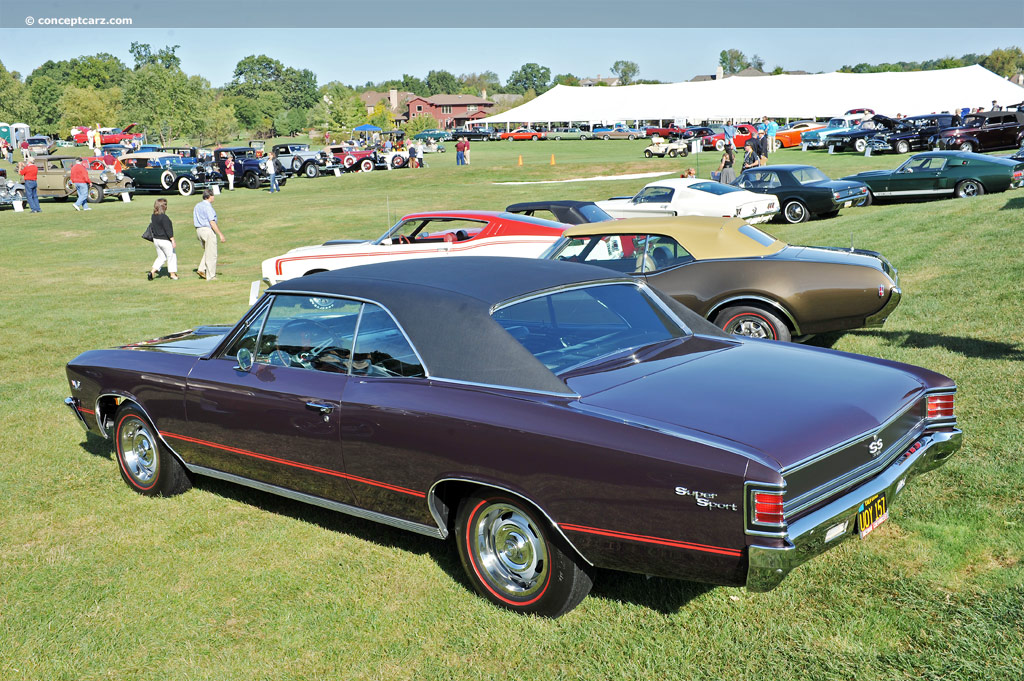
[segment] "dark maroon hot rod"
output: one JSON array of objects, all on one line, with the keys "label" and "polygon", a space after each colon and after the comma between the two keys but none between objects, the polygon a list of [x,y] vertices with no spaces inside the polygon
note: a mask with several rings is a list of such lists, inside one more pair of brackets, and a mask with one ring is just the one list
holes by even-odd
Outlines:
[{"label": "dark maroon hot rod", "polygon": [[855,535],[865,536],[888,517],[889,507],[915,476],[940,465],[960,447],[952,380],[925,369],[833,351],[729,336],[647,284],[591,266],[541,260],[466,257],[377,264],[317,274],[275,285],[234,327],[205,327],[115,349],[86,352],[68,363],[69,408],[87,430],[113,439],[121,476],[138,493],[171,495],[188,489],[192,475],[212,476],[439,538],[453,536],[470,581],[484,598],[518,612],[560,616],[586,597],[595,566],[769,591],[797,565]]}]

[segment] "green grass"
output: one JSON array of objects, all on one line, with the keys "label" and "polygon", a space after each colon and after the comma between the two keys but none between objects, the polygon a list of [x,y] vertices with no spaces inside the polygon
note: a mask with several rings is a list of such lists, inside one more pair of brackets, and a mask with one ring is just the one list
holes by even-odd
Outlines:
[{"label": "green grass", "polygon": [[[178,235],[181,282],[144,280],[155,251],[140,238],[153,204],[145,195],[126,205],[109,201],[86,213],[45,200],[42,215],[0,213],[0,303],[5,351],[0,362],[0,679],[593,679],[1016,679],[1024,665],[1024,530],[1022,428],[1024,338],[1021,329],[1024,192],[845,211],[836,219],[767,229],[793,243],[871,248],[883,252],[900,270],[904,299],[885,327],[821,340],[842,349],[921,365],[955,377],[965,448],[944,467],[909,484],[886,523],[865,542],[852,541],[804,565],[768,595],[601,570],[592,595],[560,621],[519,617],[494,608],[471,592],[451,545],[210,480],[178,498],[152,500],[134,494],[120,481],[108,442],[84,435],[60,402],[68,393],[63,364],[84,350],[144,339],[203,323],[235,321],[243,312],[261,260],[292,247],[339,237],[375,236],[404,212],[446,208],[497,208],[532,198],[596,198],[633,193],[645,180],[498,186],[493,181],[567,178],[698,167],[704,177],[717,165],[717,153],[686,159],[642,159],[643,142],[610,142],[473,143],[472,167],[455,168],[454,153],[428,156],[429,168],[290,181],[280,195],[241,190],[216,199],[224,234],[217,282],[202,282],[192,272],[201,257],[189,214],[197,199],[167,195]],[[868,168],[895,167],[900,157],[785,151],[772,160],[815,163],[833,177]]]}]

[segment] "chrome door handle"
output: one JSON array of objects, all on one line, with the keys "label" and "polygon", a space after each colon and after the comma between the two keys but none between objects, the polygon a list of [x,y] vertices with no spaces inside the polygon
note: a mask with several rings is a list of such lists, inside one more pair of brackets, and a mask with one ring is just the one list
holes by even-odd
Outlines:
[{"label": "chrome door handle", "polygon": [[306,402],[306,406],[313,409],[318,409],[322,413],[326,415],[331,413],[334,409],[334,405],[326,403],[313,402],[312,401]]}]

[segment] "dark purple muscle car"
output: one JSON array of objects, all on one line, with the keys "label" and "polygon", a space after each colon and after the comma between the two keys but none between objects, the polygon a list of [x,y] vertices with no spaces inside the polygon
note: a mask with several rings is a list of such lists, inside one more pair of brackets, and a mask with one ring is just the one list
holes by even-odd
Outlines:
[{"label": "dark purple muscle car", "polygon": [[112,439],[121,476],[137,493],[170,495],[187,490],[194,475],[212,476],[442,539],[452,535],[469,579],[482,596],[513,611],[558,616],[573,608],[589,592],[595,566],[769,591],[801,563],[853,536],[864,537],[888,517],[889,507],[914,477],[943,463],[960,447],[952,380],[925,369],[822,349],[729,336],[646,283],[587,265],[527,259],[466,257],[374,264],[308,276],[277,284],[233,327],[204,327],[114,349],[85,352],[66,367],[72,394],[65,402],[85,429]]}]

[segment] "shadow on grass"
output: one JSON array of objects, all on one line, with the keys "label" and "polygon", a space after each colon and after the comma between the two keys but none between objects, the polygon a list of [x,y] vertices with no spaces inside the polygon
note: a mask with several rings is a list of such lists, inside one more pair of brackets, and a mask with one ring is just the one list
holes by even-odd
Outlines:
[{"label": "shadow on grass", "polygon": [[912,331],[889,331],[867,329],[856,333],[877,337],[891,346],[921,349],[932,348],[943,348],[967,357],[983,359],[1016,360],[1024,360],[1024,350],[1017,344],[955,336],[946,336],[938,334]]},{"label": "shadow on grass", "polygon": [[113,458],[113,443],[109,440],[103,438],[91,432],[86,432],[86,437],[84,442],[80,443],[80,447],[89,454],[110,460]]},{"label": "shadow on grass", "polygon": [[677,580],[609,570],[599,569],[595,576],[592,596],[641,606],[665,614],[672,614],[683,608],[693,600],[717,587],[713,584]]},{"label": "shadow on grass", "polygon": [[1017,197],[1007,201],[1006,204],[999,210],[1019,210],[1024,209],[1024,197]]}]

